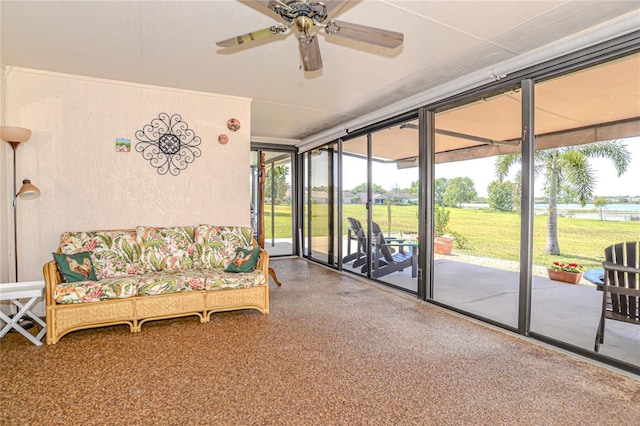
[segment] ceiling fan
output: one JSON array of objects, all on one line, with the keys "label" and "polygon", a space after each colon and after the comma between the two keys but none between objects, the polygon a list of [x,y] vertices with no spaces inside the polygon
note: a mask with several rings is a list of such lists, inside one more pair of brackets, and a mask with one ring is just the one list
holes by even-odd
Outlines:
[{"label": "ceiling fan", "polygon": [[338,10],[348,0],[327,0],[323,2],[312,0],[263,0],[258,2],[261,6],[270,9],[280,16],[284,23],[279,23],[270,27],[224,40],[216,43],[219,47],[232,47],[285,32],[294,25],[297,30],[301,57],[305,71],[315,71],[322,68],[322,63],[317,34],[322,29],[327,34],[364,42],[389,48],[394,48],[402,44],[404,36],[400,33],[356,24],[338,21],[328,18],[330,14]]}]

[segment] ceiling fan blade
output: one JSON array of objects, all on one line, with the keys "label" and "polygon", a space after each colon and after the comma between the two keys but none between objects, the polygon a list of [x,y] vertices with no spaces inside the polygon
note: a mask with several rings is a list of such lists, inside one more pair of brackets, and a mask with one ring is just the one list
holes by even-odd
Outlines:
[{"label": "ceiling fan blade", "polygon": [[216,41],[216,45],[220,47],[231,47],[239,45],[256,40],[272,36],[273,35],[285,32],[287,29],[287,27],[280,25],[274,25],[274,26],[253,32],[245,34],[228,39],[217,42]]},{"label": "ceiling fan blade", "polygon": [[328,0],[324,1],[326,8],[327,15],[332,15],[333,13],[338,11],[343,5],[347,3],[347,0]]},{"label": "ceiling fan blade", "polygon": [[402,33],[350,23],[331,20],[325,28],[325,32],[329,34],[360,41],[377,45],[390,48],[394,48],[402,44],[404,37]]},{"label": "ceiling fan blade", "polygon": [[322,68],[322,62],[317,35],[313,35],[299,38],[299,42],[301,57],[305,71],[315,71]]}]

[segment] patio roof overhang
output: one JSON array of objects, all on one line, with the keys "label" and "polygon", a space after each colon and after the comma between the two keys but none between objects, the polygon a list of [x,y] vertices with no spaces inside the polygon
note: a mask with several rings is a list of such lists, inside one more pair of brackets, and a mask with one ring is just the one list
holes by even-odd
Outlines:
[{"label": "patio roof overhang", "polygon": [[[536,84],[535,89],[535,113],[536,149],[545,149],[640,136],[640,54],[635,54],[624,58]],[[521,95],[518,88],[462,106],[438,113],[436,117],[436,163],[442,163],[480,158],[516,152],[520,152],[521,112]],[[417,121],[373,133],[373,158],[382,161],[410,160],[418,157],[418,144]],[[358,155],[366,155],[367,144],[364,136],[348,141],[343,148],[343,152]]]},{"label": "patio roof overhang", "polygon": [[[565,146],[581,145],[600,141],[622,139],[633,137],[640,135],[640,118],[635,118],[619,122],[598,124],[577,129],[570,129],[546,134],[536,135],[536,148],[541,150]],[[464,148],[436,153],[436,163],[443,163],[473,159],[520,152],[520,140],[511,140],[504,143],[494,143],[471,146]]]}]

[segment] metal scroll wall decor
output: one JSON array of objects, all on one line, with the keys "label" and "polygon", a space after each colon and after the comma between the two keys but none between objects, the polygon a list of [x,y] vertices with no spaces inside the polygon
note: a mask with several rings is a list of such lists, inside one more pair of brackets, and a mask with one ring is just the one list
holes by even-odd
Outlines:
[{"label": "metal scroll wall decor", "polygon": [[136,131],[135,135],[139,142],[135,146],[136,151],[142,153],[143,158],[150,161],[151,165],[156,168],[159,174],[164,175],[168,172],[175,177],[198,157],[202,154],[198,147],[201,143],[201,138],[196,136],[179,114],[170,115],[166,113],[161,113],[141,130]]}]

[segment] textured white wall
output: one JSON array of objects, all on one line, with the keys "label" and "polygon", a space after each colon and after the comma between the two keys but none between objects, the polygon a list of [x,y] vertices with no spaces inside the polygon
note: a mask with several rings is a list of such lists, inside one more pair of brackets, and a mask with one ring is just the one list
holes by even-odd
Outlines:
[{"label": "textured white wall", "polygon": [[[9,218],[12,213],[11,204],[9,193],[12,190],[10,181],[12,176],[12,172],[10,168],[12,154],[12,150],[9,144],[4,142],[0,141],[0,194],[3,194],[0,198],[0,282],[5,282],[9,280],[9,271],[10,267],[13,263],[13,256],[9,251],[9,234],[11,230],[12,223]],[[0,125],[10,125],[6,121],[6,82],[5,78],[4,67],[2,67],[2,72],[0,72]]]},{"label": "textured white wall", "polygon": [[[18,200],[18,252],[20,281],[41,280],[43,264],[52,258],[51,252],[56,250],[61,232],[99,229],[132,228],[139,224],[156,226],[209,224],[250,226],[249,201],[250,99],[185,91],[8,67],[6,74],[6,122],[33,130],[32,139],[18,148],[17,180],[28,178],[43,192],[38,200]],[[161,175],[135,149],[136,141],[135,132],[141,129],[161,112],[180,115],[201,140],[201,155],[177,176]],[[115,138],[131,139],[132,150],[128,153],[115,152]],[[227,120],[233,117],[241,121],[241,129],[235,133],[227,130]],[[218,136],[221,132],[230,136],[227,145],[218,144]],[[6,259],[2,259],[2,269],[11,266]],[[3,232],[3,240],[11,237]]]}]

